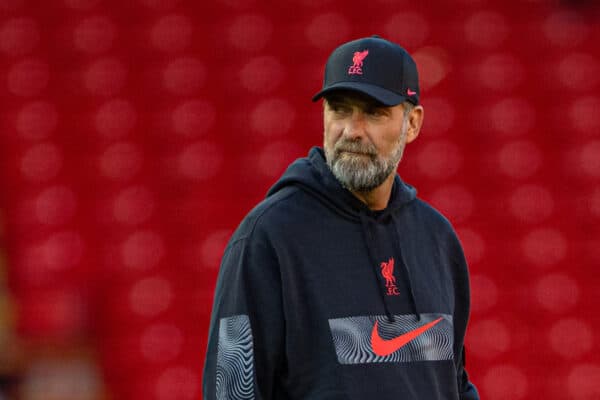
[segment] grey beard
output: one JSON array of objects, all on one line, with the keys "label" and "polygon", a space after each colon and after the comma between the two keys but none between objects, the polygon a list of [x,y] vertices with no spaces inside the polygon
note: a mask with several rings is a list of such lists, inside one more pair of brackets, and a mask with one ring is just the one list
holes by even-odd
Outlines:
[{"label": "grey beard", "polygon": [[[395,171],[403,153],[403,146],[399,145],[395,152],[388,159],[382,159],[378,157],[376,151],[372,145],[362,145],[356,142],[346,141],[344,142],[337,142],[333,149],[325,149],[326,157],[326,161],[333,174],[343,187],[353,192],[370,192],[379,186]],[[359,155],[348,153],[344,153],[343,150],[349,150],[368,155]]]}]

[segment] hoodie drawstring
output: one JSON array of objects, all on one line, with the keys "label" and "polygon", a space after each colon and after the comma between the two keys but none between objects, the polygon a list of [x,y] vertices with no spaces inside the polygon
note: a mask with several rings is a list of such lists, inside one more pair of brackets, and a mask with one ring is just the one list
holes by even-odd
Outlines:
[{"label": "hoodie drawstring", "polygon": [[400,238],[397,231],[398,221],[395,219],[397,218],[392,212],[393,227],[392,231],[394,236],[394,245],[400,256],[400,260],[406,274],[407,279],[408,283],[409,292],[413,306],[414,312],[417,316],[417,320],[420,321],[421,319],[421,315],[418,309],[418,304],[414,292],[411,275],[410,269],[409,269],[403,254],[401,250],[400,242]]}]

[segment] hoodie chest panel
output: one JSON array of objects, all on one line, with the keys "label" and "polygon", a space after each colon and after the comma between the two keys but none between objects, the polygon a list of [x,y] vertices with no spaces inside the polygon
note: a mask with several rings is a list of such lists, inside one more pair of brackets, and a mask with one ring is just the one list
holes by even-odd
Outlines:
[{"label": "hoodie chest panel", "polygon": [[450,257],[446,252],[442,243],[429,235],[423,235],[408,239],[409,233],[399,234],[405,262],[409,267],[414,294],[417,300],[420,312],[429,313],[441,313],[453,315],[455,311],[454,307],[455,299],[455,284],[452,271],[453,267]]},{"label": "hoodie chest panel", "polygon": [[374,221],[369,221],[363,228],[365,237],[364,244],[370,254],[370,264],[380,288],[383,297],[388,305],[391,306],[394,312],[401,312],[405,313],[409,311],[404,309],[403,305],[412,302],[410,273],[405,265],[403,253],[397,235],[394,231],[395,227],[392,223],[378,223]]},{"label": "hoodie chest panel", "polygon": [[371,313],[382,310],[380,297],[373,268],[365,248],[363,236],[359,224],[343,221],[331,225],[325,224],[316,232],[295,235],[281,262],[284,299],[287,296],[294,309],[305,308],[314,316],[318,315],[325,320],[337,315],[353,315],[357,313]]},{"label": "hoodie chest panel", "polygon": [[[394,237],[385,226],[375,227],[376,231],[372,232],[378,240],[372,241],[372,256],[369,255],[364,232],[360,225],[351,220],[322,221],[320,229],[304,232],[296,231],[293,236],[285,240],[287,248],[280,253],[280,258],[284,295],[291,309],[298,314],[303,308],[314,317],[319,316],[326,319],[342,316],[375,315],[385,314],[382,293],[392,313],[399,314],[410,314],[415,312],[409,293],[409,281],[404,265],[402,250],[393,242]],[[447,312],[443,309],[429,312]]]}]

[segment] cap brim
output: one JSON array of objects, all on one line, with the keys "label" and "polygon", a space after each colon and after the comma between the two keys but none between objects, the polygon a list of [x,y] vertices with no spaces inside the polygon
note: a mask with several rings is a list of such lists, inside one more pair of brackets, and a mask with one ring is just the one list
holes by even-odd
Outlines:
[{"label": "cap brim", "polygon": [[322,90],[313,96],[312,101],[316,101],[321,98],[332,92],[340,90],[350,90],[359,92],[373,98],[386,106],[394,106],[410,99],[407,97],[377,86],[361,82],[339,82],[328,87]]}]

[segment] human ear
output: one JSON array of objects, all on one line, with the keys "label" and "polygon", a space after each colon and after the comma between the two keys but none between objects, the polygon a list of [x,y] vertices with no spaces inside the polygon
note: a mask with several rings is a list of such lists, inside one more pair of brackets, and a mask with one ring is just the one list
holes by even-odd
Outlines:
[{"label": "human ear", "polygon": [[406,142],[409,143],[415,140],[418,136],[420,132],[423,121],[424,115],[424,110],[421,105],[417,105],[410,111],[407,120],[408,125],[407,130],[407,137]]}]

